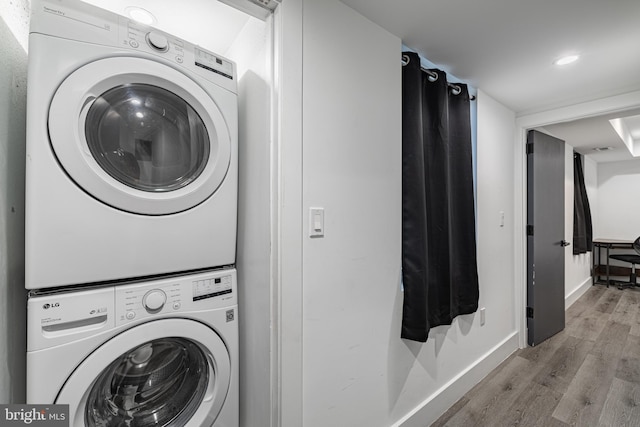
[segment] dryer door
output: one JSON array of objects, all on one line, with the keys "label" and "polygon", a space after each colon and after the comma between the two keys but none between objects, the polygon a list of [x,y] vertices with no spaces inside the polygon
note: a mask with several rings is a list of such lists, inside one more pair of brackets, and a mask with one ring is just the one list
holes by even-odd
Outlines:
[{"label": "dryer door", "polygon": [[230,380],[230,358],[223,341],[213,330],[198,322],[184,319],[164,319],[139,325],[114,337],[98,348],[81,363],[65,383],[55,402],[70,404],[70,425],[76,427],[109,425],[156,426],[194,426],[213,425],[226,399]]},{"label": "dryer door", "polygon": [[115,208],[134,213],[152,215],[165,215],[183,211],[198,205],[211,196],[222,183],[229,168],[232,146],[230,132],[220,108],[212,96],[193,80],[174,68],[146,59],[117,57],[98,60],[81,67],[66,78],[55,93],[49,111],[49,134],[53,150],[63,168],[74,182],[93,197]]}]

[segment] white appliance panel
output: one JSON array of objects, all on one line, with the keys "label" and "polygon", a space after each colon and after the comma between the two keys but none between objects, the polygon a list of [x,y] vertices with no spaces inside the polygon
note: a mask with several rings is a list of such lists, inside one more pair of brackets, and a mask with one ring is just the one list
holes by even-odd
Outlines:
[{"label": "white appliance panel", "polygon": [[[233,265],[235,261],[237,216],[237,104],[235,64],[213,53],[205,51],[187,42],[76,0],[34,0],[30,41],[26,178],[26,289],[39,289],[93,283],[99,283]],[[82,109],[96,103],[84,84],[88,74],[95,74],[95,81],[88,86],[105,90],[113,74],[119,75],[111,86],[125,86],[130,83],[156,85],[194,103],[195,108],[187,120],[190,127],[196,116],[201,116],[213,140],[209,152],[215,160],[201,169],[197,178],[168,191],[162,188],[137,191],[134,183],[124,184],[104,171],[93,159],[86,141],[87,128],[81,119],[89,113]],[[166,156],[173,148],[166,138],[140,137],[136,147],[160,147],[151,154],[131,148],[140,171],[150,169],[148,182],[154,179],[154,161],[167,165]],[[82,74],[79,82],[65,86],[65,81]],[[126,155],[122,146],[113,150],[114,156]],[[95,73],[83,73],[84,67],[94,67]],[[97,76],[104,69],[107,76]],[[95,66],[109,63],[108,67]]]},{"label": "white appliance panel", "polygon": [[[152,346],[186,345],[199,355],[204,371],[182,382],[187,389],[180,397],[192,392],[194,399],[183,399],[189,405],[187,426],[211,425],[223,427],[238,427],[238,327],[235,270],[217,270],[194,275],[170,277],[162,279],[98,288],[81,288],[62,291],[45,291],[31,294],[28,303],[27,401],[33,403],[69,403],[71,426],[84,426],[88,416],[101,416],[104,412],[99,403],[105,400],[101,393],[118,393],[109,387],[106,392],[101,386],[105,381],[111,385],[112,365],[117,364],[116,372],[122,372],[123,357],[134,357],[141,364],[153,354]],[[117,379],[126,383],[126,387],[145,387],[120,375]],[[166,370],[158,369],[156,375],[164,375]],[[165,405],[158,404],[158,411],[164,410]],[[133,317],[126,313],[137,313]]]}]

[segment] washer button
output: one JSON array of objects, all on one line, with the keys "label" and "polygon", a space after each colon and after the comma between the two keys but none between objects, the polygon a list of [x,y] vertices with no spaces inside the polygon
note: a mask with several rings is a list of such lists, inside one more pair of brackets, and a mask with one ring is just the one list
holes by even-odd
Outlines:
[{"label": "washer button", "polygon": [[175,301],[173,304],[173,309],[176,310],[180,309],[181,307],[181,303],[179,301]]},{"label": "washer button", "polygon": [[166,294],[162,290],[158,289],[153,289],[145,294],[143,298],[143,305],[149,313],[154,313],[160,311],[164,305],[166,301]]},{"label": "washer button", "polygon": [[176,62],[181,63],[183,62],[183,60],[182,56],[176,56]]},{"label": "washer button", "polygon": [[130,40],[129,43],[130,46],[134,48],[138,48],[139,47],[139,43],[135,40]]},{"label": "washer button", "polygon": [[134,311],[128,311],[126,314],[126,318],[129,320],[133,320],[134,319],[136,315]]}]

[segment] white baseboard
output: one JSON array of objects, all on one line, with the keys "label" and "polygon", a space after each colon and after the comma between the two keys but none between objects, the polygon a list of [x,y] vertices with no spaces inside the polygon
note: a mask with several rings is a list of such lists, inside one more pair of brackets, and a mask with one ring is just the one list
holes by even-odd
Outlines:
[{"label": "white baseboard", "polygon": [[433,423],[472,388],[518,348],[518,332],[514,332],[469,366],[458,375],[430,396],[404,417],[392,425],[392,427],[425,427]]},{"label": "white baseboard", "polygon": [[584,294],[592,285],[592,279],[593,278],[589,277],[579,286],[575,289],[568,295],[565,298],[565,310],[568,308]]}]

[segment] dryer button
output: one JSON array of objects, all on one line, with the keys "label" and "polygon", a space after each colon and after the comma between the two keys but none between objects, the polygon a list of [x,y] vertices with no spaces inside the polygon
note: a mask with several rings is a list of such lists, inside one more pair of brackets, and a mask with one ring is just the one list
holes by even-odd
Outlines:
[{"label": "dryer button", "polygon": [[134,311],[128,311],[126,314],[126,318],[129,320],[133,320],[134,319],[136,315]]},{"label": "dryer button", "polygon": [[143,305],[149,313],[155,313],[161,310],[165,303],[167,298],[165,293],[161,290],[155,289],[146,293],[143,298]]},{"label": "dryer button", "polygon": [[179,301],[175,301],[173,304],[173,309],[175,310],[179,310],[181,306],[181,303]]},{"label": "dryer button", "polygon": [[168,50],[168,39],[164,35],[154,32],[149,32],[146,37],[148,43],[151,47],[155,49],[163,52]]}]

